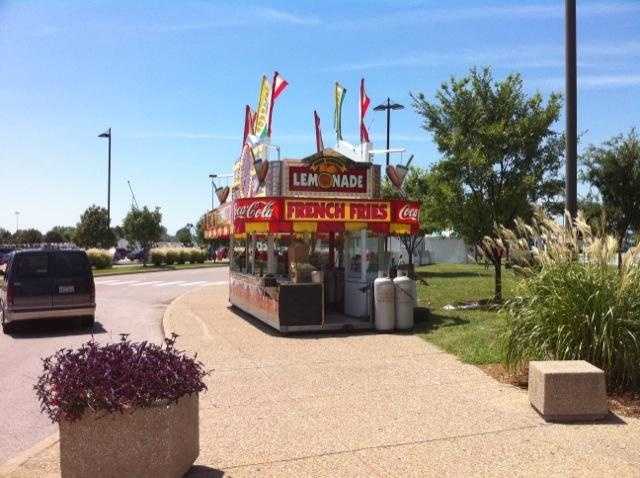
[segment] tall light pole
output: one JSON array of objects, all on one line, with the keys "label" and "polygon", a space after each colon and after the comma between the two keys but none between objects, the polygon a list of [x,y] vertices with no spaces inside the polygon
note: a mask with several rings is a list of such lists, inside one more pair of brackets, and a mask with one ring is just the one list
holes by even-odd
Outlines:
[{"label": "tall light pole", "polygon": [[215,190],[215,186],[214,179],[218,177],[218,175],[216,174],[210,174],[209,177],[211,180],[211,189],[212,187],[211,196],[211,209],[213,212],[214,208],[214,202]]},{"label": "tall light pole", "polygon": [[18,232],[19,228],[19,216],[20,212],[19,211],[15,211],[16,221],[16,232]]},{"label": "tall light pole", "polygon": [[[390,98],[387,98],[386,102],[379,105],[374,108],[374,111],[386,111],[386,149],[389,150],[390,146],[390,114],[391,110],[399,110],[404,109],[403,105],[396,103],[391,103]],[[388,150],[386,153],[386,166],[389,166],[390,158],[390,153]]]},{"label": "tall light pole", "polygon": [[112,139],[111,126],[107,131],[103,133],[98,136],[100,138],[108,138],[108,195],[107,202],[108,222],[109,227],[110,225],[110,195],[111,173],[111,137]]},{"label": "tall light pole", "polygon": [[577,212],[577,73],[576,50],[576,0],[565,0],[565,75],[566,103],[566,138],[565,209],[574,219]]}]

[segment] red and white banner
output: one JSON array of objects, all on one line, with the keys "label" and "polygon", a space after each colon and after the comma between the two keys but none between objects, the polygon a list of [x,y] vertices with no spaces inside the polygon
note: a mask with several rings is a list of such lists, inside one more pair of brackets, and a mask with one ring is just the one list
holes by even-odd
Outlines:
[{"label": "red and white banner", "polygon": [[370,104],[370,98],[366,95],[364,83],[364,79],[361,79],[360,92],[359,110],[360,132],[360,140],[362,143],[366,143],[370,142],[368,131],[364,122],[364,119]]},{"label": "red and white banner", "polygon": [[420,203],[416,201],[394,200],[392,202],[392,217],[394,222],[418,226],[420,217]]},{"label": "red and white banner", "polygon": [[262,222],[279,221],[282,217],[282,198],[241,198],[234,201],[233,218],[234,222],[242,221],[247,222]]},{"label": "red and white banner", "polygon": [[271,137],[272,125],[272,118],[275,100],[284,90],[288,86],[288,82],[276,71],[273,78],[271,96],[271,102],[269,111],[268,132],[269,137]]}]

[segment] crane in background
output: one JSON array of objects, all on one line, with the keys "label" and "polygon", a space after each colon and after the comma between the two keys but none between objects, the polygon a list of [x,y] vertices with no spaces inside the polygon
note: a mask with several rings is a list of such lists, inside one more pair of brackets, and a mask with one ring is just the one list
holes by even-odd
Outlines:
[{"label": "crane in background", "polygon": [[139,209],[139,206],[136,199],[134,192],[132,188],[131,183],[129,180],[127,180],[128,186],[130,190],[131,196],[132,208]]}]

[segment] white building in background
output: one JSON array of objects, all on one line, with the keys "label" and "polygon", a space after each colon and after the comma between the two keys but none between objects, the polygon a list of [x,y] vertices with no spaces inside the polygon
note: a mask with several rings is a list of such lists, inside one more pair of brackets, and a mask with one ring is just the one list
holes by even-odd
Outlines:
[{"label": "white building in background", "polygon": [[[442,234],[426,235],[422,245],[415,250],[413,260],[414,264],[419,265],[423,265],[435,263],[448,263],[461,264],[473,262],[473,251],[471,247],[467,246],[462,239],[455,237],[451,237],[450,233],[445,232]],[[399,239],[392,237],[390,240],[389,249],[398,263],[406,264],[408,260],[406,249]]]}]

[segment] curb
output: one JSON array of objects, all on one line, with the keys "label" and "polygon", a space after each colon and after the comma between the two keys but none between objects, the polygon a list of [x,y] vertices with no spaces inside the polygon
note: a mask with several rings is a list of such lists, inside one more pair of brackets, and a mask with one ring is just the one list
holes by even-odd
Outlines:
[{"label": "curb", "polygon": [[94,278],[108,277],[117,276],[121,276],[135,274],[139,274],[161,272],[170,272],[183,271],[205,269],[213,268],[228,267],[228,263],[218,263],[215,265],[205,265],[189,267],[179,268],[172,267],[162,268],[154,268],[153,266],[149,267],[153,270],[138,270],[127,272],[119,272],[111,271],[103,273],[98,273],[96,276],[94,269]]},{"label": "curb", "polygon": [[20,453],[14,457],[0,464],[0,477],[7,476],[15,471],[27,461],[34,456],[37,455],[59,441],[59,435],[57,432],[43,439],[28,449]]},{"label": "curb", "polygon": [[[172,300],[169,304],[165,309],[162,318],[161,322],[161,326],[162,332],[165,338],[169,338],[170,334],[167,331],[167,323],[168,314],[173,308],[177,306],[177,303],[187,296],[198,292],[209,287],[221,287],[223,284],[208,284],[185,292]],[[224,286],[228,288],[228,284],[224,284]]]}]

